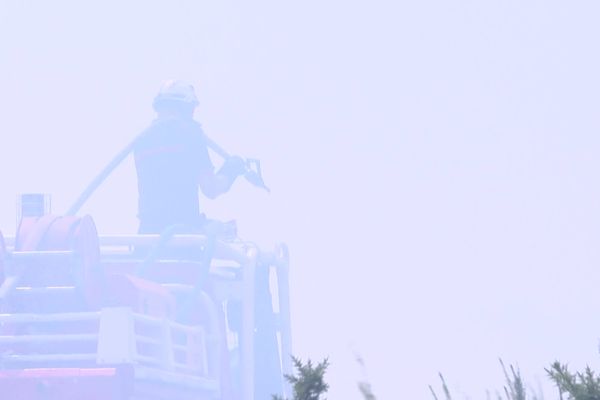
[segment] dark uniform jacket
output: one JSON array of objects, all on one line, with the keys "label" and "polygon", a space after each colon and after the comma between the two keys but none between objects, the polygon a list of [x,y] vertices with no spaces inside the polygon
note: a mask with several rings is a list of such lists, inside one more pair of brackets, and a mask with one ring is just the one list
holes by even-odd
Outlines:
[{"label": "dark uniform jacket", "polygon": [[182,224],[192,227],[201,225],[203,217],[200,213],[198,187],[199,175],[202,170],[214,170],[209,156],[205,138],[200,125],[192,119],[165,118],[155,120],[140,136],[134,149],[134,154],[138,183],[138,217],[140,221],[139,233],[159,233],[169,226],[176,224]]}]

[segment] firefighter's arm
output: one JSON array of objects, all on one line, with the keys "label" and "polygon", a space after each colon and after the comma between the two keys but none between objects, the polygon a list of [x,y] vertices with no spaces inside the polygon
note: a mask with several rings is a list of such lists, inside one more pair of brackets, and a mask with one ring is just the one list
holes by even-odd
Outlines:
[{"label": "firefighter's arm", "polygon": [[228,191],[238,176],[243,175],[246,171],[245,161],[240,157],[236,156],[232,156],[227,159],[219,170],[215,173],[210,169],[203,169],[199,175],[199,185],[200,189],[205,196],[211,199],[213,199]]}]

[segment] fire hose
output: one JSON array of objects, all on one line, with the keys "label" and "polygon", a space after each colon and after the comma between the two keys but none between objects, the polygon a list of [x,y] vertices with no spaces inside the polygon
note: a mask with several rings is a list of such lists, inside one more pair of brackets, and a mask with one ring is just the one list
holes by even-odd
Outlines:
[{"label": "fire hose", "polygon": [[[66,215],[71,216],[75,215],[96,190],[105,180],[122,162],[134,149],[140,137],[138,136],[123,148],[104,168],[89,184],[67,211]],[[246,166],[246,170],[244,176],[248,182],[255,186],[270,192],[270,189],[266,186],[262,177],[262,173],[259,160],[249,158],[245,160]],[[224,149],[211,139],[206,136],[206,142],[208,147],[224,159],[226,160],[231,156]]]}]

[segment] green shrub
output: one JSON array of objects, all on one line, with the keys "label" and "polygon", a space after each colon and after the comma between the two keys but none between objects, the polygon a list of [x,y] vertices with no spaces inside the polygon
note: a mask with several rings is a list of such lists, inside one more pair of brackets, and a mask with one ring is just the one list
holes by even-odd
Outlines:
[{"label": "green shrub", "polygon": [[[310,359],[304,364],[299,358],[293,357],[292,358],[297,375],[285,375],[285,379],[292,385],[293,392],[293,396],[292,400],[320,400],[327,391],[329,386],[324,380],[325,373],[329,364],[328,359],[325,359],[314,367]],[[279,396],[273,396],[273,400],[284,400]]]},{"label": "green shrub", "polygon": [[563,365],[556,361],[546,371],[550,377],[558,387],[560,398],[562,400],[565,393],[568,399],[575,400],[600,400],[600,377],[595,374],[588,366],[583,373],[579,372],[571,373],[568,369],[567,365]]}]

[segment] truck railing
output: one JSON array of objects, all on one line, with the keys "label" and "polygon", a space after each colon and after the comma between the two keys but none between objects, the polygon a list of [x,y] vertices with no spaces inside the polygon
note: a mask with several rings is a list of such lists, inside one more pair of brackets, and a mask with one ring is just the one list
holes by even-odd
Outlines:
[{"label": "truck railing", "polygon": [[[0,314],[0,327],[3,332],[0,338],[0,347],[3,351],[0,355],[0,365],[7,367],[28,367],[42,363],[53,365],[66,363],[70,366],[81,364],[99,366],[128,365],[147,367],[146,376],[162,376],[161,380],[182,382],[187,379],[191,382],[204,382],[213,391],[219,389],[218,376],[209,376],[206,356],[207,350],[205,330],[200,326],[190,326],[167,320],[131,312],[131,308],[104,308],[98,312],[57,313],[49,314]],[[54,333],[61,324],[92,322],[85,327],[97,326],[97,332],[69,334],[60,332]],[[91,343],[94,351],[82,353],[75,350],[70,352],[70,347],[83,342]],[[13,330],[18,332],[21,328],[38,333],[14,334],[10,335],[3,333]],[[44,345],[44,354],[39,354],[40,345]],[[164,374],[152,374],[152,371],[162,371]]]},{"label": "truck railing", "polygon": [[[254,341],[255,297],[255,271],[259,250],[254,245],[243,242],[228,242],[221,240],[212,241],[213,246],[210,269],[210,275],[214,280],[215,305],[205,308],[221,307],[230,299],[242,300],[241,331],[237,333],[244,339],[238,342],[241,361],[241,400],[252,400],[254,391],[255,366]],[[127,257],[135,254],[136,247],[151,248],[161,242],[161,236],[156,234],[134,234],[130,235],[99,235],[102,256],[109,259],[117,259],[121,256]],[[190,234],[174,234],[167,242],[169,248],[193,248],[202,249],[210,244],[208,237],[204,235]],[[220,345],[208,347],[210,351],[204,357],[213,367],[208,370],[216,374],[221,370],[222,356],[219,352]],[[213,326],[210,331],[215,332],[219,330],[215,318],[211,318]],[[181,284],[180,287],[170,286],[176,290],[186,290]],[[193,284],[187,290],[194,290]],[[169,261],[157,261],[158,264]],[[209,301],[206,297],[203,301]]]},{"label": "truck railing", "polygon": [[[178,380],[188,377],[202,377],[202,382],[217,382],[220,371],[220,355],[210,354],[216,330],[212,326],[206,331],[197,326],[191,327],[163,319],[135,313],[129,308],[104,308],[97,313],[35,314],[0,315],[0,328],[9,322],[14,323],[21,320],[27,323],[43,322],[48,318],[97,318],[100,330],[96,333],[70,333],[59,338],[49,334],[29,335],[0,336],[0,347],[10,343],[51,343],[85,341],[98,343],[96,353],[18,354],[0,354],[0,369],[3,362],[33,360],[62,362],[71,361],[93,362],[97,365],[110,365],[129,363],[143,367],[146,376],[168,376]],[[243,400],[252,400],[254,391],[255,359],[253,340],[255,315],[255,276],[257,265],[266,266],[274,273],[275,288],[271,288],[274,314],[277,324],[281,369],[283,374],[292,374],[289,290],[288,282],[289,260],[287,247],[279,244],[273,252],[262,252],[255,245],[245,242],[215,240],[210,275],[214,279],[214,300],[218,308],[229,299],[241,300],[241,330],[237,333],[242,340],[237,340],[242,370],[240,375]],[[135,254],[136,247],[150,248],[161,241],[160,235],[133,235],[99,235],[99,241],[102,259],[117,260],[122,256],[125,261]],[[5,236],[8,258],[15,256],[14,261],[47,256],[51,258],[72,257],[69,252],[14,252],[15,237]],[[194,247],[201,248],[209,244],[206,235],[177,234],[168,240],[168,247]],[[15,291],[65,291],[67,287],[27,288],[15,283]],[[193,290],[193,285],[178,285],[174,283],[163,283],[163,287],[172,290]],[[291,387],[284,381],[284,397],[291,397]],[[188,341],[199,346],[189,346]],[[157,265],[165,261],[157,260]]]},{"label": "truck railing", "polygon": [[[111,248],[115,252],[120,248],[130,252],[137,246],[149,248],[158,244],[162,237],[157,234],[130,234],[128,235],[100,235],[99,238],[103,253],[110,253]],[[244,264],[250,262],[247,252],[248,246],[241,242],[228,242],[217,240],[213,254],[213,259],[226,260],[235,262],[239,264]],[[203,248],[207,245],[208,237],[204,235],[194,234],[174,234],[168,241],[168,247],[189,247]]]}]

